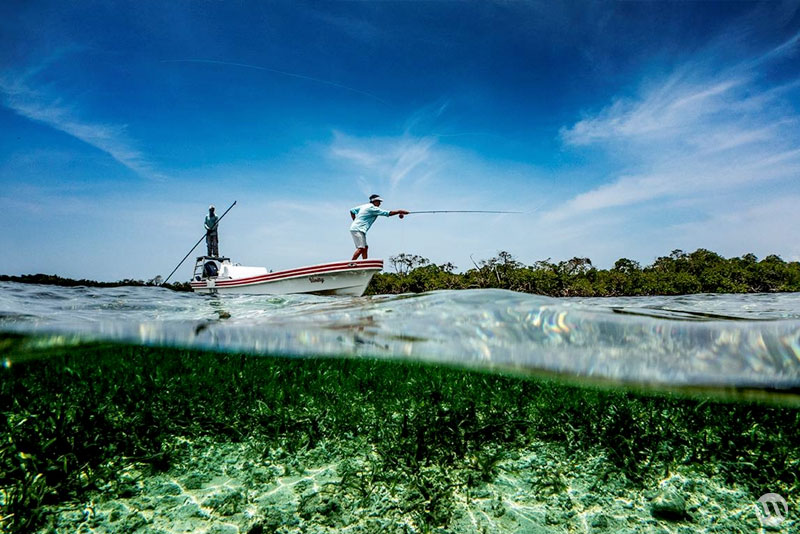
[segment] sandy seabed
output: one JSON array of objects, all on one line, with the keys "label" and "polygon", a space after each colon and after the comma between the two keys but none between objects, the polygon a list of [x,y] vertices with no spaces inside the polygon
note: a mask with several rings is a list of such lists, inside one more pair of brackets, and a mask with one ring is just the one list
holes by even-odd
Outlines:
[{"label": "sandy seabed", "polygon": [[[85,502],[64,504],[52,508],[48,522],[38,533],[119,534],[250,534],[273,533],[405,533],[428,532],[451,533],[661,533],[665,534],[795,532],[799,524],[790,516],[780,526],[765,529],[760,522],[758,504],[745,489],[727,486],[720,480],[680,468],[644,490],[629,481],[618,471],[610,468],[605,458],[544,441],[522,450],[505,451],[489,479],[471,487],[454,487],[447,502],[409,503],[420,494],[409,490],[416,481],[391,486],[374,482],[378,461],[368,445],[350,444],[351,455],[333,454],[325,441],[313,449],[293,454],[269,448],[255,440],[240,443],[218,442],[206,438],[195,441],[179,440],[177,460],[167,472],[151,474],[145,466],[128,466],[119,476],[117,485],[95,493]],[[419,503],[425,508],[445,508],[447,520],[434,527],[419,517]],[[426,467],[421,466],[419,476],[424,478]]]}]

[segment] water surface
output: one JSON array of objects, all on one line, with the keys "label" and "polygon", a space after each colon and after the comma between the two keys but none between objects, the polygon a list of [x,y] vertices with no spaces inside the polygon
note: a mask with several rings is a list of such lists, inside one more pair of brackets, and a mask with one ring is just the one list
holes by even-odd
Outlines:
[{"label": "water surface", "polygon": [[299,295],[277,296],[206,296],[149,287],[98,288],[68,288],[7,283],[0,284],[0,329],[22,333],[57,334],[76,340],[104,339],[138,344],[301,356],[337,356],[409,359],[490,369],[500,368],[627,383],[682,387],[758,388],[790,391],[800,387],[800,294],[696,295],[670,297],[581,298],[561,299],[497,290],[436,291],[424,294],[351,298]]},{"label": "water surface", "polygon": [[[557,299],[499,290],[438,291],[425,294],[353,298],[306,296],[205,296],[150,287],[72,288],[0,283],[0,348],[5,364],[0,385],[0,467],[0,531],[16,534],[73,532],[150,534],[319,533],[586,533],[755,532],[762,528],[757,499],[764,493],[782,494],[792,503],[800,469],[800,294]],[[798,527],[791,510],[789,520],[774,526],[787,532]]]}]

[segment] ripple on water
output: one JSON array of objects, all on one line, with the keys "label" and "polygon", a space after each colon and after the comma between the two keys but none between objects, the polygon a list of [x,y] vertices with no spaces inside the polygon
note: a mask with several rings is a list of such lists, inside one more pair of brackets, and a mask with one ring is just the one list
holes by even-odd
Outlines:
[{"label": "ripple on water", "polygon": [[582,298],[558,299],[500,290],[439,291],[416,295],[349,298],[300,295],[272,296],[204,296],[152,287],[106,288],[70,288],[34,286],[7,282],[0,285],[0,329],[25,333],[51,333],[145,344],[299,356],[328,356],[403,358],[492,369],[511,369],[523,372],[556,373],[575,378],[658,385],[797,389],[800,385],[800,294],[702,295],[668,297]]}]

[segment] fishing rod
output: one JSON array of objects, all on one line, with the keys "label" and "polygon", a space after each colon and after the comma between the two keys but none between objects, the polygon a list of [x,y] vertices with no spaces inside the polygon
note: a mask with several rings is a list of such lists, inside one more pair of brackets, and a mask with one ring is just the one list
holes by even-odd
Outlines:
[{"label": "fishing rod", "polygon": [[[171,277],[202,241],[206,237],[207,231],[198,241],[180,262],[165,280],[160,284],[162,285],[166,284]],[[216,229],[223,217],[236,205],[237,201],[234,201],[232,205],[220,216],[215,224],[209,231]]]},{"label": "fishing rod", "polygon": [[480,210],[428,210],[424,211],[409,211],[408,214],[427,214],[450,213],[480,213],[503,214],[523,214],[526,212],[518,211],[502,211]]}]

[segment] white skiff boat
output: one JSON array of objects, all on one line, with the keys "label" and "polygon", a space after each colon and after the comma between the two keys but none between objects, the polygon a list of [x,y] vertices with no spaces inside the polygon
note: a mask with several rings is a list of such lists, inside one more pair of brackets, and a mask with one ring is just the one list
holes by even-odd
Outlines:
[{"label": "white skiff boat", "polygon": [[383,269],[383,259],[357,260],[322,264],[281,271],[269,272],[265,267],[249,267],[231,263],[230,258],[202,256],[197,258],[193,277],[190,283],[193,291],[201,293],[263,294],[277,295],[295,293],[307,293],[331,295],[361,296],[375,273]]}]

